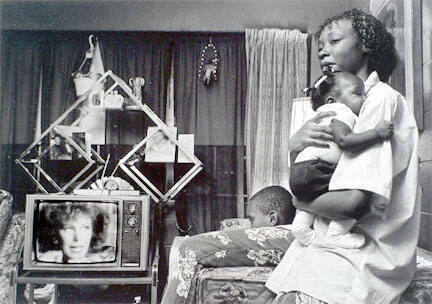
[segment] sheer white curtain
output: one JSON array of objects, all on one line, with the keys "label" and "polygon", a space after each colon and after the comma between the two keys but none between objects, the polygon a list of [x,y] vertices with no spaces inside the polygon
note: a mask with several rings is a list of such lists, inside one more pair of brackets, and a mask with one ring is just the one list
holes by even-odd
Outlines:
[{"label": "sheer white curtain", "polygon": [[264,187],[270,185],[280,185],[288,188],[289,178],[289,157],[288,144],[290,136],[292,105],[292,99],[302,95],[301,90],[307,85],[308,47],[308,35],[296,30],[272,29],[246,29],[247,83],[246,110],[246,146],[248,194],[252,195]]}]

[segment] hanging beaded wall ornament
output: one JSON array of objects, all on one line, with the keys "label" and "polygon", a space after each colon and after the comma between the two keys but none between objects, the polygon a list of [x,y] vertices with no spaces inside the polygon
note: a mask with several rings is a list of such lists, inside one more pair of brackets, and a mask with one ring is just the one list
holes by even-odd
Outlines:
[{"label": "hanging beaded wall ornament", "polygon": [[212,38],[210,38],[210,42],[203,48],[201,54],[200,65],[198,74],[198,78],[202,80],[205,85],[210,85],[213,80],[215,81],[217,80],[218,58],[218,54],[217,50],[215,46],[212,42]]}]

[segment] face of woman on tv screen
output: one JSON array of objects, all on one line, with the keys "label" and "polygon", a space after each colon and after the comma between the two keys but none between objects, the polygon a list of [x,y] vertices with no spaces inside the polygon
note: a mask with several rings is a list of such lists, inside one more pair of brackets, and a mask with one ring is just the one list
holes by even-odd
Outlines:
[{"label": "face of woman on tv screen", "polygon": [[62,240],[62,250],[67,261],[79,260],[85,257],[89,251],[91,239],[93,234],[92,223],[92,219],[89,215],[81,214],[77,216],[69,219],[63,224],[63,226],[59,232],[60,236]]}]

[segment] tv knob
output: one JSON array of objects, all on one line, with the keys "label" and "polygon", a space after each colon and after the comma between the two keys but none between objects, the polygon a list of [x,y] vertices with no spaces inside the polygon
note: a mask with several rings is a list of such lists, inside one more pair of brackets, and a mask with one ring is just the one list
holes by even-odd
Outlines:
[{"label": "tv knob", "polygon": [[136,217],[130,217],[127,222],[130,227],[135,227],[137,225],[138,221]]},{"label": "tv knob", "polygon": [[135,213],[137,209],[137,205],[134,203],[129,203],[127,207],[130,214],[134,214]]}]

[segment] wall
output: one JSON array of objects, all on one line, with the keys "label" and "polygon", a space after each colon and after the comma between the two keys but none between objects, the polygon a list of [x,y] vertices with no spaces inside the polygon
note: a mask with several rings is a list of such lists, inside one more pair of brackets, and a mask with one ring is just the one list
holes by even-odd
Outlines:
[{"label": "wall", "polygon": [[424,113],[424,130],[422,133],[420,141],[420,181],[423,193],[422,204],[421,230],[419,243],[421,247],[432,250],[432,148],[432,61],[432,1],[424,0],[422,2],[422,15],[423,57],[422,63],[423,71],[424,105],[423,111]]},{"label": "wall", "polygon": [[41,30],[50,29],[67,30],[148,31],[200,31],[241,32],[248,27],[273,27],[298,28],[303,31],[316,29],[317,25],[326,17],[330,15],[354,6],[364,7],[369,1],[329,0],[250,1],[106,1],[66,1],[2,1],[1,26],[6,29],[36,29]]}]

